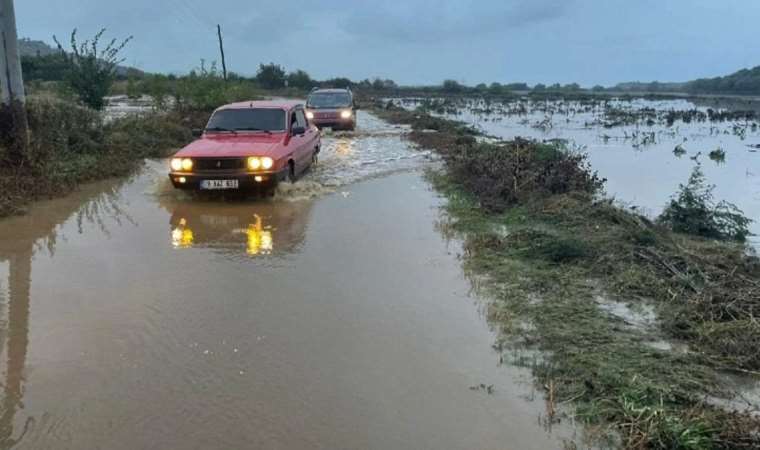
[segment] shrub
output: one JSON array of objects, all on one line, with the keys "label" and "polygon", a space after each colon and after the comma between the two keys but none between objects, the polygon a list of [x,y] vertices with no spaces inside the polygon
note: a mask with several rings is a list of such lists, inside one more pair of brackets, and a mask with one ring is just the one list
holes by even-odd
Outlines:
[{"label": "shrub", "polygon": [[681,184],[679,191],[670,201],[668,206],[658,218],[658,222],[667,226],[676,232],[689,234],[721,240],[734,240],[742,242],[750,235],[748,227],[752,220],[744,216],[742,211],[734,205],[725,201],[715,202],[713,195],[714,186],[706,184],[704,174],[698,164],[693,170],[686,185]]},{"label": "shrub", "polygon": [[477,196],[483,206],[492,211],[499,211],[532,198],[571,192],[583,192],[595,195],[601,190],[605,181],[591,170],[586,155],[570,152],[556,145],[541,144],[520,138],[502,145],[486,144],[479,144],[462,148],[459,152],[449,153],[448,160],[452,174],[457,181],[461,183]]},{"label": "shrub", "polygon": [[52,159],[71,159],[83,154],[97,154],[105,151],[103,145],[102,116],[95,111],[51,96],[29,97],[26,105],[30,131],[29,162],[34,168],[41,168],[47,165]]},{"label": "shrub", "polygon": [[[243,79],[225,81],[213,62],[207,69],[204,60],[199,68],[194,70],[187,76],[177,79],[173,93],[175,101],[174,108],[182,113],[203,112],[208,113],[225,104],[237,101],[255,100],[260,97],[258,90],[253,82]],[[154,76],[152,83],[155,83],[155,92],[164,92],[168,87],[168,78]]]},{"label": "shrub", "polygon": [[115,78],[115,72],[117,65],[123,61],[118,59],[118,54],[132,38],[131,36],[119,43],[114,38],[102,51],[98,49],[99,42],[106,30],[102,29],[91,41],[87,40],[81,43],[77,43],[76,36],[77,30],[73,29],[70,39],[71,53],[66,53],[61,44],[54,35],[54,39],[65,61],[64,82],[78,97],[84,104],[97,110],[101,110],[105,105],[104,97],[108,94]]}]

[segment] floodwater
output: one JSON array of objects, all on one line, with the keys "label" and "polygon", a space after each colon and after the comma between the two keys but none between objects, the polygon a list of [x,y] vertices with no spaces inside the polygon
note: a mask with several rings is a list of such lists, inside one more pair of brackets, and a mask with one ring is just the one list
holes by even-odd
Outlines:
[{"label": "floodwater", "polygon": [[[0,448],[115,449],[155,448],[370,449],[556,449],[573,433],[566,423],[547,430],[541,418],[546,409],[527,372],[499,364],[499,356],[491,347],[494,337],[483,316],[483,303],[474,297],[460,267],[458,242],[447,241],[436,229],[441,201],[430,189],[418,170],[433,162],[408,147],[402,139],[403,129],[387,126],[367,114],[360,115],[360,133],[326,136],[321,166],[273,200],[235,200],[191,197],[166,188],[165,161],[149,161],[145,169],[132,179],[96,183],[64,198],[36,204],[28,215],[0,221],[0,365],[2,376],[0,408]],[[493,389],[474,390],[481,383]]]},{"label": "floodwater", "polygon": [[[738,206],[746,216],[754,220],[750,231],[760,236],[760,126],[753,120],[701,121],[677,120],[670,126],[660,120],[615,124],[605,114],[611,111],[640,111],[648,109],[662,115],[670,111],[707,111],[709,106],[701,106],[687,100],[644,100],[599,102],[515,100],[503,103],[489,103],[474,99],[456,103],[437,114],[471,124],[489,135],[504,139],[522,137],[540,140],[565,140],[569,147],[586,152],[593,168],[607,180],[606,191],[608,195],[652,217],[660,213],[681,184],[685,184],[695,165],[699,163],[708,183],[715,186],[715,200],[725,200]],[[396,99],[403,107],[414,108],[421,104],[422,99]],[[709,157],[710,152],[720,148],[726,153],[724,161],[715,161]],[[686,151],[680,157],[673,153],[679,145]],[[760,237],[755,236],[750,240],[760,249]]]}]

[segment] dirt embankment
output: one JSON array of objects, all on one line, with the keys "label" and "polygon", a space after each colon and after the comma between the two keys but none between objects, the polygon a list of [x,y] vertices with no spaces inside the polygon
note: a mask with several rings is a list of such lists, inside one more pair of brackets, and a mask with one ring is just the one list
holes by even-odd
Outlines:
[{"label": "dirt embankment", "polygon": [[600,180],[582,158],[555,147],[528,141],[481,143],[477,132],[459,123],[379,103],[373,111],[390,122],[413,125],[410,138],[420,146],[438,151],[447,163],[444,171],[432,176],[437,187],[448,196],[449,220],[443,228],[465,239],[464,268],[493,299],[489,318],[504,331],[498,346],[504,353],[504,358],[532,368],[539,383],[546,388],[550,414],[559,421],[564,405],[574,405],[569,413],[588,424],[595,438],[609,440],[624,448],[758,448],[760,444],[760,420],[755,411],[715,406],[736,395],[722,381],[726,372],[757,375],[760,365],[758,316],[760,309],[760,261],[742,244],[712,240],[677,233],[599,196]]}]

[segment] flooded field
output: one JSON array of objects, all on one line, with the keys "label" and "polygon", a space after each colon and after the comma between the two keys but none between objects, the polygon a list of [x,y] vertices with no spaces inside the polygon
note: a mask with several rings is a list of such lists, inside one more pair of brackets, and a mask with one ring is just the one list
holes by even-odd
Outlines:
[{"label": "flooded field", "polygon": [[[760,236],[760,133],[758,117],[753,111],[745,112],[698,105],[686,100],[655,101],[640,99],[633,100],[543,101],[519,100],[504,103],[470,99],[460,100],[426,100],[411,98],[393,100],[400,105],[410,109],[422,106],[433,114],[466,122],[494,137],[509,139],[520,136],[546,141],[555,140],[565,142],[571,148],[587,152],[594,169],[607,179],[606,190],[610,196],[651,216],[659,214],[679,185],[686,182],[694,166],[700,163],[708,182],[716,186],[715,197],[735,204],[749,217],[755,220],[751,227],[753,233]],[[756,236],[751,238],[756,247],[760,244],[760,239]]]},{"label": "flooded field", "polygon": [[272,200],[231,201],[193,197],[167,188],[165,161],[152,161],[132,179],[96,183],[62,199],[35,204],[28,215],[0,221],[0,360],[2,383],[0,406],[0,448],[77,448],[458,449],[561,449],[561,439],[573,435],[568,423],[547,431],[542,424],[545,406],[533,389],[528,371],[499,365],[499,355],[490,348],[495,339],[460,268],[458,243],[446,240],[436,229],[441,201],[429,188],[418,171],[431,163],[431,156],[411,149],[402,138],[405,129],[391,127],[362,112],[357,133],[326,135],[320,166]]}]

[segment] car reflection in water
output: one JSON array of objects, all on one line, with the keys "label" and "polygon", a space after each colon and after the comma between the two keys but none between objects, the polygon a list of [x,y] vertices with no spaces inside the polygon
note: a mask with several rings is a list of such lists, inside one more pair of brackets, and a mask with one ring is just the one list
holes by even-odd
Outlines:
[{"label": "car reflection in water", "polygon": [[210,248],[225,252],[244,253],[250,256],[261,256],[293,252],[303,243],[312,202],[276,202],[272,201],[256,202],[211,202],[195,199],[182,201],[164,201],[161,205],[171,213],[170,224],[170,235],[171,245],[177,249]]}]

